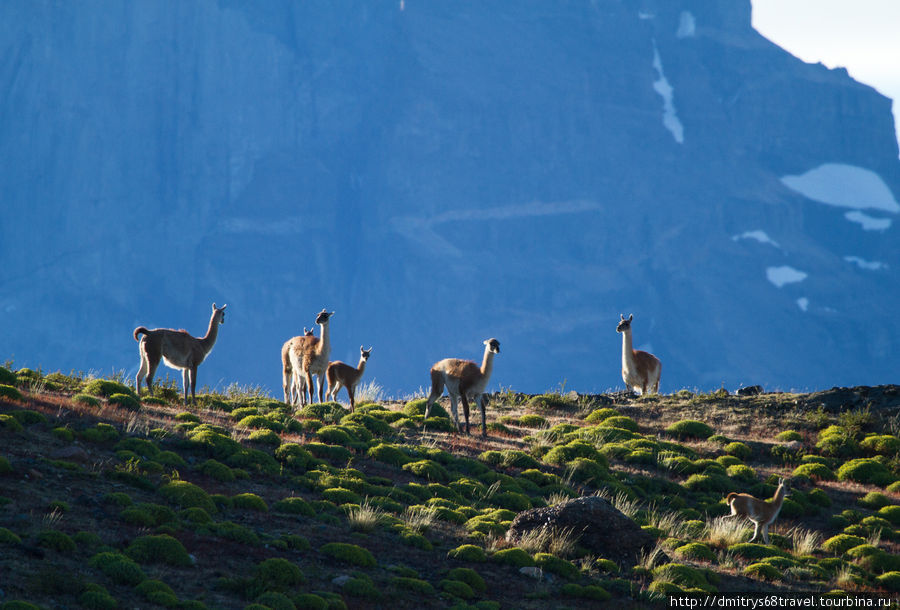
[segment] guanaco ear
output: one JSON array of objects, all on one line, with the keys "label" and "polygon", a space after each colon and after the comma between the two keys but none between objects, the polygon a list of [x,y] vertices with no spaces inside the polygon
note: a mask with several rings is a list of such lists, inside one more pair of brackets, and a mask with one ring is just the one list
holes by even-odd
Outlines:
[{"label": "guanaco ear", "polygon": [[620,314],[620,317],[621,321],[625,321],[625,319],[624,314]]},{"label": "guanaco ear", "polygon": [[212,304],[212,309],[215,310],[217,309],[216,303],[214,301]]},{"label": "guanaco ear", "polygon": [[366,351],[370,353],[371,353],[373,349],[373,347],[371,347]]},{"label": "guanaco ear", "polygon": [[360,345],[360,351],[363,352],[365,351],[363,345]]},{"label": "guanaco ear", "polygon": [[629,318],[628,319],[628,320],[630,323],[633,319],[633,314],[630,314]]}]

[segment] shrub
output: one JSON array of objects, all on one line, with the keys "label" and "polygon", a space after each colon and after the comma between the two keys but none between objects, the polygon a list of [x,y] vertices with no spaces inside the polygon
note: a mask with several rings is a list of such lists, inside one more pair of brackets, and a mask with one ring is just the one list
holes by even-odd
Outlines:
[{"label": "shrub", "polygon": [[832,425],[820,432],[816,448],[824,455],[835,457],[846,457],[854,455],[859,450],[859,445],[853,437],[843,426]]},{"label": "shrub", "polygon": [[145,575],[139,566],[133,560],[126,556],[115,552],[102,552],[93,556],[89,561],[89,565],[93,568],[99,570],[116,583],[131,585],[136,585],[145,579]]},{"label": "shrub", "polygon": [[216,506],[209,494],[200,487],[187,481],[177,480],[173,480],[159,488],[159,493],[168,501],[183,508],[197,507],[202,509],[209,513],[213,513],[217,512]]},{"label": "shrub", "polygon": [[0,456],[0,475],[10,474],[14,471],[9,461],[6,457]]},{"label": "shrub", "polygon": [[119,393],[111,395],[108,399],[108,404],[123,408],[127,410],[136,411],[140,410],[141,406],[140,402],[131,394]]},{"label": "shrub", "polygon": [[440,581],[439,585],[444,592],[455,597],[463,599],[471,599],[475,594],[471,587],[467,584],[461,581],[446,579]]},{"label": "shrub", "polygon": [[414,460],[405,453],[405,452],[395,445],[391,445],[386,443],[380,443],[371,448],[365,453],[371,458],[380,462],[394,466],[402,466]]},{"label": "shrub", "polygon": [[297,472],[305,472],[312,464],[315,460],[309,451],[296,443],[283,443],[274,451],[274,458],[290,469]]},{"label": "shrub", "polygon": [[715,555],[709,547],[705,544],[697,542],[692,542],[676,548],[674,552],[678,556],[686,559],[711,561],[715,559]]},{"label": "shrub", "polygon": [[47,418],[41,413],[31,410],[22,410],[12,411],[10,414],[23,426],[28,426],[47,422]]},{"label": "shrub", "polygon": [[845,534],[840,534],[826,540],[821,546],[828,551],[837,555],[842,555],[852,548],[863,544],[867,541],[862,537]]},{"label": "shrub", "polygon": [[723,448],[726,453],[742,460],[747,460],[752,455],[752,451],[750,447],[744,443],[740,442],[733,442],[728,444]]},{"label": "shrub", "polygon": [[517,568],[534,566],[535,562],[529,554],[521,548],[514,547],[497,551],[491,555],[490,560],[494,562],[511,565]]},{"label": "shrub", "polygon": [[792,476],[797,477],[804,476],[814,480],[833,480],[835,475],[834,475],[833,471],[823,464],[814,462],[802,464],[793,470]]},{"label": "shrub", "polygon": [[597,461],[585,458],[579,457],[574,459],[567,464],[567,475],[576,481],[596,486],[601,482],[608,478],[608,471],[605,462],[607,461],[603,457],[603,464]]},{"label": "shrub", "polygon": [[[424,417],[425,413],[425,407],[427,399],[423,398],[410,401],[403,407],[403,412],[406,416],[411,418],[417,416]],[[429,417],[433,417],[450,418],[449,413],[438,403],[436,402],[430,406]]]},{"label": "shrub", "polygon": [[872,510],[878,510],[892,504],[892,501],[882,493],[878,492],[870,492],[857,500],[858,504]]},{"label": "shrub", "polygon": [[900,506],[896,505],[892,505],[888,506],[884,506],[877,511],[879,516],[888,520],[894,525],[900,525]]},{"label": "shrub", "polygon": [[302,584],[305,579],[301,569],[295,564],[283,558],[269,558],[259,563],[255,570],[255,578],[260,585],[266,590],[277,590],[281,591]]},{"label": "shrub", "polygon": [[397,576],[391,578],[391,584],[398,589],[408,590],[421,595],[433,595],[435,591],[433,586],[426,581],[412,577]]},{"label": "shrub", "polygon": [[143,597],[154,604],[169,607],[173,607],[178,605],[178,600],[173,589],[161,581],[157,580],[147,579],[136,586],[135,591]]},{"label": "shrub", "polygon": [[214,459],[210,458],[202,463],[198,468],[199,472],[218,481],[225,482],[234,481],[236,477],[232,469],[226,465]]},{"label": "shrub", "polygon": [[580,576],[580,570],[572,562],[559,558],[552,554],[546,553],[537,553],[534,557],[535,564],[543,570],[569,580],[577,580]]},{"label": "shrub", "polygon": [[345,543],[329,543],[322,546],[319,550],[323,553],[333,558],[346,563],[363,567],[373,567],[378,564],[371,552],[364,548],[356,545]]},{"label": "shrub", "polygon": [[588,585],[582,586],[575,583],[566,583],[559,589],[565,596],[592,600],[597,601],[608,601],[612,596],[604,589],[597,585]]},{"label": "shrub", "polygon": [[597,425],[602,428],[617,428],[627,430],[631,432],[638,432],[638,425],[636,421],[630,417],[619,415],[615,415],[604,419]]},{"label": "shrub", "polygon": [[316,512],[304,499],[297,497],[288,497],[275,503],[272,508],[275,512],[300,515],[308,517],[314,517]]},{"label": "shrub", "polygon": [[89,584],[78,598],[80,605],[86,608],[97,610],[112,610],[118,607],[118,603],[116,599],[112,597],[104,587],[94,584]]},{"label": "shrub", "polygon": [[681,564],[675,563],[668,563],[652,569],[653,580],[657,580],[674,583],[682,587],[708,589],[709,585],[704,571]]},{"label": "shrub", "polygon": [[109,398],[116,394],[121,394],[128,395],[135,399],[135,392],[129,387],[121,383],[109,380],[101,379],[95,379],[86,383],[83,389],[84,393],[105,398]]},{"label": "shrub", "polygon": [[348,489],[337,487],[339,488],[331,488],[327,489],[322,492],[322,497],[327,500],[336,504],[346,504],[348,503],[357,504],[361,503],[363,499],[360,495]]},{"label": "shrub", "polygon": [[694,438],[705,439],[713,434],[713,429],[708,425],[702,422],[694,420],[682,420],[672,424],[666,428],[666,432],[679,439]]},{"label": "shrub", "polygon": [[755,481],[756,477],[756,473],[754,469],[743,464],[738,464],[736,465],[728,466],[726,472],[729,477],[746,481]]},{"label": "shrub", "polygon": [[881,435],[875,434],[865,437],[860,443],[860,447],[864,450],[870,453],[886,455],[891,456],[900,453],[900,439],[892,435]]},{"label": "shrub", "polygon": [[739,543],[731,545],[727,549],[732,555],[750,560],[756,560],[774,556],[779,557],[786,557],[790,555],[787,552],[774,546],[748,542],[746,543]]},{"label": "shrub", "polygon": [[426,459],[408,463],[403,465],[402,469],[410,472],[418,476],[426,478],[431,481],[440,482],[447,482],[451,478],[448,472],[443,466],[432,460]]},{"label": "shrub", "polygon": [[77,394],[72,397],[72,402],[78,405],[81,405],[85,407],[90,407],[96,409],[100,408],[100,401],[95,398],[89,394]]},{"label": "shrub", "polygon": [[21,424],[15,418],[10,415],[0,414],[0,429],[4,429],[8,431],[13,433],[22,432],[23,428]]},{"label": "shrub", "polygon": [[785,430],[778,434],[775,438],[781,442],[802,441],[803,437],[800,433],[794,430]]},{"label": "shrub", "polygon": [[0,366],[0,384],[7,385],[12,385],[16,384],[17,380],[16,374],[6,367]]},{"label": "shrub", "polygon": [[182,543],[169,535],[155,535],[143,536],[134,540],[125,551],[128,556],[140,563],[159,563],[176,567],[189,566],[193,563]]},{"label": "shrub", "polygon": [[900,571],[890,571],[878,576],[875,580],[878,586],[892,592],[900,592]]},{"label": "shrub", "polygon": [[542,416],[535,414],[524,414],[518,418],[518,425],[530,428],[541,428],[547,425],[548,423],[547,419]]},{"label": "shrub", "polygon": [[577,403],[571,399],[556,393],[548,393],[537,395],[530,398],[526,405],[535,409],[545,409],[549,410],[560,409],[572,409],[577,407]]},{"label": "shrub", "polygon": [[608,418],[620,415],[619,412],[611,408],[600,408],[591,412],[585,419],[586,423],[596,424],[601,422]]},{"label": "shrub", "polygon": [[464,544],[448,552],[448,557],[462,561],[481,563],[487,560],[486,554],[482,548],[471,544]]},{"label": "shrub", "polygon": [[241,449],[241,445],[236,441],[222,432],[221,430],[206,424],[202,424],[193,429],[187,436],[188,444],[205,451],[212,457],[219,460],[227,458]]},{"label": "shrub", "polygon": [[735,484],[725,476],[717,474],[708,475],[706,474],[693,474],[681,485],[690,491],[716,492],[723,493],[735,489]]},{"label": "shrub", "polygon": [[769,563],[760,562],[751,564],[745,568],[744,567],[743,573],[748,576],[754,577],[763,580],[767,580],[772,581],[779,580],[783,577],[781,571]]},{"label": "shrub", "polygon": [[75,551],[77,547],[74,541],[65,533],[55,530],[48,530],[39,533],[37,537],[37,545],[63,553],[67,553]]},{"label": "shrub", "polygon": [[469,568],[460,567],[451,569],[446,576],[449,579],[463,582],[470,586],[472,590],[478,593],[482,593],[486,591],[487,587],[485,582],[481,576],[476,571]]},{"label": "shrub", "polygon": [[21,538],[8,529],[0,526],[0,544],[5,544],[16,545],[21,544]]},{"label": "shrub", "polygon": [[232,504],[234,508],[257,511],[258,512],[268,512],[268,507],[265,501],[258,495],[251,493],[241,493],[232,497]]},{"label": "shrub", "polygon": [[837,474],[837,478],[841,481],[850,480],[860,483],[874,484],[882,487],[891,483],[896,477],[880,462],[872,458],[859,458],[848,461],[839,467]]}]

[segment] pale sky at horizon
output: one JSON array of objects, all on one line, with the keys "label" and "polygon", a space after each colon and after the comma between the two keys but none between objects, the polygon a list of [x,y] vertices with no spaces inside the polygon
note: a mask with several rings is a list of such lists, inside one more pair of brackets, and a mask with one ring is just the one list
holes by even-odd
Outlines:
[{"label": "pale sky at horizon", "polygon": [[830,68],[845,67],[854,79],[871,86],[893,100],[895,131],[900,142],[900,33],[900,0],[772,0],[752,0],[754,28],[764,36],[806,62],[820,62]]}]

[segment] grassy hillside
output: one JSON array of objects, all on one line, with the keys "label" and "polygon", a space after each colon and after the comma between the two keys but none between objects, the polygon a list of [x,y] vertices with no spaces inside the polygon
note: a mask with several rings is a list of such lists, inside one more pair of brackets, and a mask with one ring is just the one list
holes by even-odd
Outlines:
[{"label": "grassy hillside", "polygon": [[[595,606],[605,599],[648,606],[677,591],[802,591],[895,592],[899,590],[900,394],[895,387],[841,389],[817,394],[695,395],[687,391],[656,397],[497,394],[489,401],[489,437],[455,435],[442,409],[429,420],[427,436],[421,433],[423,400],[360,405],[353,414],[334,402],[293,411],[280,401],[239,389],[199,396],[197,406],[184,409],[172,385],[139,402],[130,388],[116,381],[0,368],[0,608],[178,608],[534,608]],[[659,541],[658,551],[641,558],[637,565],[620,565],[579,547],[576,536],[560,531],[524,541],[516,552],[503,536],[517,512],[595,493],[603,494]],[[778,476],[792,476],[792,491],[771,531],[771,545],[746,543],[753,530],[748,521],[726,520],[725,494],[733,490],[771,498]]]}]

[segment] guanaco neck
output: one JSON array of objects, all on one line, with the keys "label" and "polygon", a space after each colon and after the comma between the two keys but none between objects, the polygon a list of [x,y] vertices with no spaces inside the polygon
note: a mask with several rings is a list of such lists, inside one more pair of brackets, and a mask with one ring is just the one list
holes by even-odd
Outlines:
[{"label": "guanaco neck", "polygon": [[356,374],[357,379],[361,377],[364,371],[366,365],[367,359],[362,357],[361,356],[357,369],[357,376]]},{"label": "guanaco neck", "polygon": [[495,352],[491,351],[490,346],[486,346],[481,367],[480,368],[482,377],[486,383],[492,373],[493,363]]},{"label": "guanaco neck", "polygon": [[623,345],[622,358],[623,368],[630,370],[634,370],[635,367],[634,362],[634,354],[631,330],[630,327],[623,332]]},{"label": "guanaco neck", "polygon": [[771,501],[772,503],[777,509],[781,507],[785,498],[785,488],[782,484],[777,488],[776,492]]},{"label": "guanaco neck", "polygon": [[329,325],[327,321],[319,324],[321,339],[316,347],[316,351],[318,355],[328,354],[330,352],[329,335]]},{"label": "guanaco neck", "polygon": [[218,330],[217,315],[218,312],[214,311],[210,320],[208,329],[205,335],[200,339],[200,343],[205,353],[209,353],[216,342]]}]

